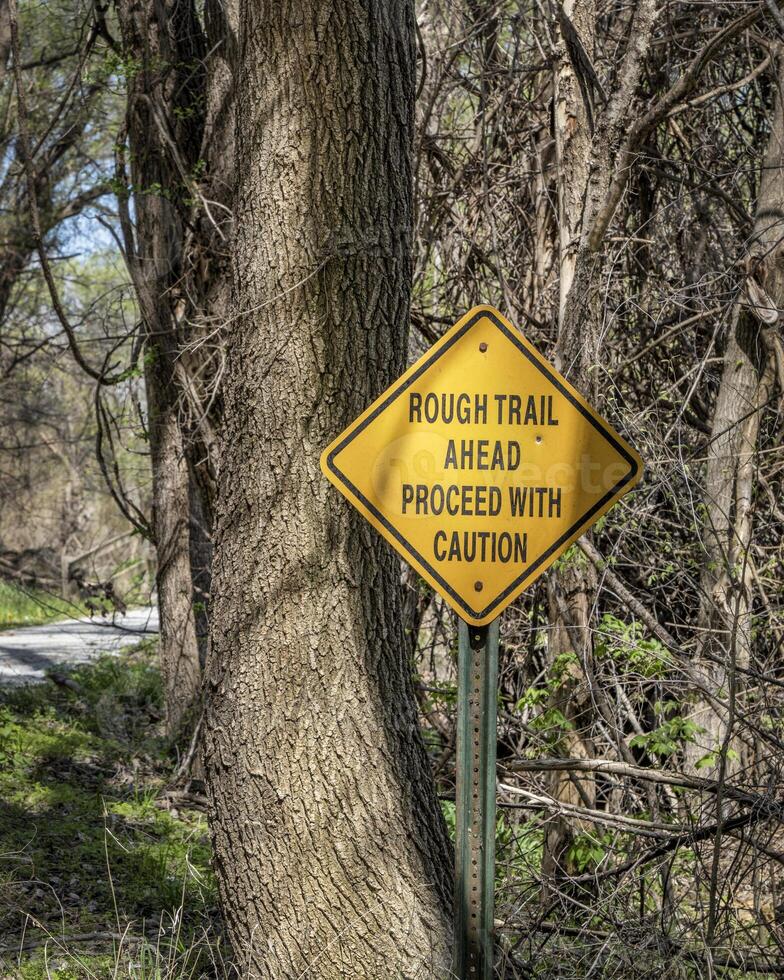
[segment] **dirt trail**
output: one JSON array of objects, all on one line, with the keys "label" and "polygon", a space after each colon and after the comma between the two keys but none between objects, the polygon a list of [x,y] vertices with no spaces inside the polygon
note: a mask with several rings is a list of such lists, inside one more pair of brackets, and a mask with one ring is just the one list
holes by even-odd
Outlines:
[{"label": "dirt trail", "polygon": [[158,611],[154,606],[131,610],[124,616],[118,614],[114,618],[96,617],[89,619],[70,620],[38,626],[20,628],[0,633],[0,684],[34,683],[44,679],[47,671],[56,671],[93,660],[103,652],[115,653],[123,646],[158,633]]}]

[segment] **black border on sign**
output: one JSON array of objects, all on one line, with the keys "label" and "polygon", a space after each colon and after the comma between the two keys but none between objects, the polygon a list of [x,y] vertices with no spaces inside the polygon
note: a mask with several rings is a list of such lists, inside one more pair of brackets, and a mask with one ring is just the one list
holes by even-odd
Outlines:
[{"label": "black border on sign", "polygon": [[[628,452],[573,395],[550,369],[538,360],[515,333],[510,331],[491,311],[483,309],[473,317],[438,350],[425,360],[415,372],[390,390],[386,398],[327,455],[327,466],[333,474],[374,516],[390,533],[406,552],[425,568],[444,590],[471,618],[480,619],[487,616],[569,538],[589,522],[592,516],[637,476],[639,466],[636,460]],[[398,531],[387,519],[361,492],[336,465],[335,457],[382,412],[406,390],[459,339],[463,336],[482,318],[490,320],[615,449],[629,464],[630,472],[603,496],[599,501],[565,532],[482,610],[474,610],[459,596],[430,564]]]}]

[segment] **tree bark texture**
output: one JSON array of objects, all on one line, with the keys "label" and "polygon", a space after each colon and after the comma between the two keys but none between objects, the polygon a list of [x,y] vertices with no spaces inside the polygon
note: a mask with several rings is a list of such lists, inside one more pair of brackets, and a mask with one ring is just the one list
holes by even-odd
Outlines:
[{"label": "tree bark texture", "polygon": [[173,737],[177,737],[188,723],[200,693],[201,675],[191,577],[189,475],[176,408],[173,404],[165,380],[160,377],[156,365],[148,365],[146,376],[153,491],[153,529],[157,554],[156,576],[160,622],[161,670],[163,678],[168,732]]},{"label": "tree bark texture", "polygon": [[241,6],[234,301],[237,312],[229,337],[216,523],[206,746],[216,864],[227,930],[243,978],[434,978],[448,975],[451,904],[451,855],[417,721],[408,648],[403,634],[399,561],[381,539],[323,479],[318,462],[321,451],[404,367],[411,274],[412,144],[415,58],[413,6],[408,0],[336,0],[332,3],[245,0]]}]

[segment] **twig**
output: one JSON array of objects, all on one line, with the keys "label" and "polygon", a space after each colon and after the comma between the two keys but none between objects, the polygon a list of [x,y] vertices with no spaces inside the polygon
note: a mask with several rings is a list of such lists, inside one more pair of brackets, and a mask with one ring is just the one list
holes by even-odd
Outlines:
[{"label": "twig", "polygon": [[37,195],[36,179],[27,125],[27,109],[22,76],[22,68],[19,49],[17,0],[9,0],[9,14],[14,76],[16,85],[18,110],[19,144],[23,161],[27,184],[27,192],[33,240],[38,254],[42,272],[49,292],[54,311],[66,335],[71,352],[76,362],[87,375],[102,385],[114,385],[123,375],[107,376],[104,371],[93,368],[83,356],[77,342],[75,332],[62,305],[43,241]]},{"label": "twig", "polygon": [[[511,932],[521,931],[530,935],[541,933],[579,938],[584,937],[599,941],[615,938],[623,941],[623,929],[614,932],[570,925],[560,922],[530,920],[517,922],[509,920],[496,927],[498,931]],[[735,950],[727,953],[714,954],[714,962],[717,966],[750,972],[784,974],[784,961],[772,960],[760,956],[754,951]],[[700,955],[694,951],[680,947],[670,936],[663,937],[676,955],[692,959]]]},{"label": "twig", "polygon": [[63,687],[72,691],[79,695],[84,693],[83,688],[76,682],[70,678],[60,673],[53,671],[47,671],[45,676],[51,681],[58,686]]},{"label": "twig", "polygon": [[577,820],[584,820],[619,830],[632,832],[636,834],[661,840],[668,840],[672,835],[672,831],[683,832],[683,828],[636,818],[628,817],[608,811],[600,811],[588,807],[569,804],[547,796],[538,795],[514,786],[501,782],[499,788],[513,795],[521,797],[536,807],[544,808],[558,814],[563,814]]},{"label": "twig", "polygon": [[131,937],[113,932],[92,932],[88,933],[59,936],[50,935],[39,939],[26,941],[19,945],[8,945],[0,946],[0,953],[21,952],[32,950],[51,943],[62,946],[67,943],[78,943],[105,940],[120,941],[124,939],[131,941],[140,942],[144,941],[144,937]]},{"label": "twig", "polygon": [[188,748],[183,758],[174,773],[174,783],[183,778],[189,771],[198,750],[201,732],[204,716],[204,708],[202,708],[191,737]]},{"label": "twig", "polygon": [[[524,759],[504,762],[504,769],[513,772],[589,771],[627,777],[661,784],[687,788],[702,792],[717,794],[718,785],[716,780],[693,776],[677,772],[670,772],[631,765],[625,762],[603,759],[578,759],[543,758],[528,760]],[[762,809],[775,819],[784,819],[784,806],[773,799],[725,784],[724,794],[727,798],[744,805]]]},{"label": "twig", "polygon": [[679,78],[638,121],[631,126],[624,145],[618,154],[614,174],[604,202],[595,218],[588,237],[588,251],[597,251],[629,180],[636,151],[642,142],[661,120],[666,117],[672,108],[692,91],[703,71],[724,44],[755,23],[762,15],[762,6],[751,10],[716,33],[697,55]]}]

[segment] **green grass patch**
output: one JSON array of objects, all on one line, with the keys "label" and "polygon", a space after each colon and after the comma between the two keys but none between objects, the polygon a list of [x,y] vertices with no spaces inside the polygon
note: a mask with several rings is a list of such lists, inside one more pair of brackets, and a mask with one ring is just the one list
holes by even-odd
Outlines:
[{"label": "green grass patch", "polygon": [[85,615],[85,609],[81,604],[71,602],[49,593],[23,587],[0,579],[0,631],[17,627],[43,624],[64,618]]},{"label": "green grass patch", "polygon": [[217,926],[217,902],[206,820],[199,810],[182,807],[166,795],[174,761],[162,729],[163,705],[153,643],[72,671],[78,691],[45,685],[0,690],[0,977],[73,979],[93,977],[184,978],[222,975],[222,958]]}]

